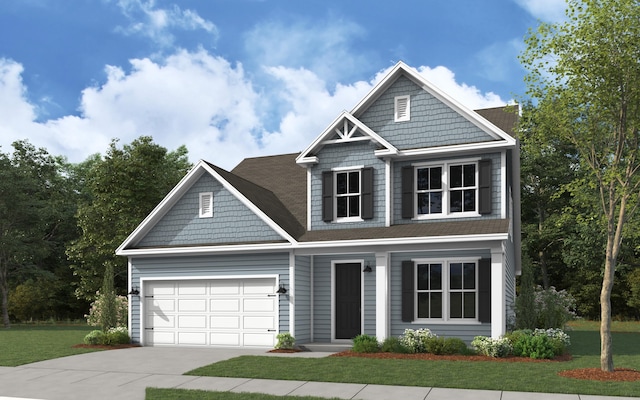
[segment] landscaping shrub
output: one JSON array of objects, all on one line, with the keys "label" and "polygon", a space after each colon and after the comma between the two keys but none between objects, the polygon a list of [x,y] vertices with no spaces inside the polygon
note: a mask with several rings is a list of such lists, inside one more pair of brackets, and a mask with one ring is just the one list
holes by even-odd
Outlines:
[{"label": "landscaping shrub", "polygon": [[276,335],[277,342],[275,346],[275,349],[289,349],[289,350],[294,348],[295,340],[295,339],[289,332],[285,332]]},{"label": "landscaping shrub", "polygon": [[[85,315],[88,325],[93,326],[101,326],[102,314],[106,300],[106,297],[100,292],[96,292],[96,300],[91,305],[90,310],[88,315]],[[116,327],[126,327],[128,318],[128,300],[126,296],[116,296]]]},{"label": "landscaping shrub", "polygon": [[103,331],[99,330],[93,330],[84,337],[84,343],[90,345],[98,345],[103,344],[106,335]]},{"label": "landscaping shrub", "polygon": [[360,353],[374,353],[380,351],[380,347],[376,337],[364,334],[356,336],[353,340],[353,351]]},{"label": "landscaping shrub", "polygon": [[110,328],[105,335],[103,344],[112,346],[122,344],[130,344],[131,340],[128,334],[128,331],[126,327],[118,327],[114,328]]},{"label": "landscaping shrub", "polygon": [[381,345],[381,352],[392,353],[404,354],[409,353],[409,350],[401,343],[399,338],[395,337],[387,337]]},{"label": "landscaping shrub", "polygon": [[471,346],[480,354],[492,357],[505,357],[512,354],[512,346],[511,342],[508,338],[504,337],[497,339],[493,339],[488,337],[482,336],[476,336],[471,343]]},{"label": "landscaping shrub", "polygon": [[411,353],[422,353],[426,352],[427,341],[431,338],[436,337],[436,335],[426,328],[416,330],[408,329],[404,330],[404,334],[400,338],[400,343]]},{"label": "landscaping shrub", "polygon": [[546,336],[524,335],[519,338],[519,340],[513,344],[513,354],[517,356],[527,357],[535,359],[549,359],[554,357],[555,355],[554,347],[550,339]]}]

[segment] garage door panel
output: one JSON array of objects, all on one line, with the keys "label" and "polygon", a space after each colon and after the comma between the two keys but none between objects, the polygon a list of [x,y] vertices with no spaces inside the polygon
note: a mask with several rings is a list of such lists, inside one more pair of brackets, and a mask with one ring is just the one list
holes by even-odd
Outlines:
[{"label": "garage door panel", "polygon": [[240,316],[210,316],[210,327],[213,329],[241,329],[240,320]]},{"label": "garage door panel", "polygon": [[247,278],[245,279],[221,279],[170,281],[150,281],[144,284],[145,300],[145,343],[152,345],[205,346],[231,346],[273,347],[278,324],[277,314],[278,306],[278,297],[275,293],[275,278]]},{"label": "garage door panel", "polygon": [[273,346],[273,334],[265,333],[244,333],[243,336],[243,342],[244,346],[268,347]]},{"label": "garage door panel", "polygon": [[188,332],[182,331],[178,333],[178,345],[202,346],[207,345],[207,334],[205,331],[197,332]]},{"label": "garage door panel", "polygon": [[237,298],[231,299],[213,299],[210,301],[211,307],[211,312],[231,312],[235,313],[240,312],[241,299]]},{"label": "garage door panel", "polygon": [[147,317],[146,326],[157,328],[176,328],[175,321],[175,315],[163,315],[155,314],[153,315],[148,315]]},{"label": "garage door panel", "polygon": [[237,295],[241,294],[241,282],[236,280],[228,280],[224,281],[220,280],[221,281],[212,281],[210,285],[211,294],[215,296],[216,295]]},{"label": "garage door panel", "polygon": [[275,297],[268,297],[266,298],[245,298],[243,302],[243,312],[274,312],[276,309],[276,304]]},{"label": "garage door panel", "polygon": [[256,329],[263,330],[276,329],[276,323],[274,317],[264,316],[245,316],[243,319],[243,325],[244,329]]},{"label": "garage door panel", "polygon": [[210,344],[213,346],[242,346],[240,341],[241,337],[240,333],[231,333],[211,332],[210,335]]},{"label": "garage door panel", "polygon": [[178,312],[206,312],[206,303],[207,305],[206,299],[178,299]]},{"label": "garage door panel", "polygon": [[178,315],[178,328],[207,328],[207,322],[206,324],[207,319],[205,315]]}]

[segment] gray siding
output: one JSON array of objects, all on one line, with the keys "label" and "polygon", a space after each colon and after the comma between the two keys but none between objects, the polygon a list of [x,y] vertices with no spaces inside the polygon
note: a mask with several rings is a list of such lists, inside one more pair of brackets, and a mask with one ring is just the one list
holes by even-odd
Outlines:
[{"label": "gray siding", "polygon": [[515,326],[515,309],[516,289],[515,258],[513,242],[510,240],[506,246],[505,263],[505,307],[507,330],[510,328]]},{"label": "gray siding", "polygon": [[311,342],[311,295],[312,291],[311,272],[310,264],[311,256],[295,256],[295,296],[294,300],[295,304],[295,335],[296,343],[302,344]]},{"label": "gray siding", "polygon": [[[264,275],[278,275],[281,282],[289,289],[289,253],[276,253],[272,254],[246,254],[219,256],[150,257],[131,258],[132,278],[132,286],[140,287],[141,278],[147,279],[156,278],[174,278],[178,280],[185,277],[200,277]],[[140,342],[141,338],[140,331],[140,303],[141,297],[131,296],[132,320],[131,332],[133,342]],[[289,295],[280,295],[279,300],[279,332],[289,332]]]},{"label": "gray siding", "polygon": [[490,258],[490,250],[473,250],[442,252],[417,252],[395,253],[391,254],[391,287],[390,291],[391,299],[391,336],[401,336],[405,329],[414,329],[427,328],[439,336],[450,337],[458,337],[467,342],[471,342],[476,335],[491,336],[491,324],[487,323],[480,324],[476,323],[469,324],[459,323],[443,323],[425,324],[419,323],[403,322],[401,317],[402,313],[402,300],[401,296],[402,290],[401,271],[402,261],[420,258],[439,258],[454,259],[457,257],[473,257]]},{"label": "gray siding", "polygon": [[[393,180],[395,186],[392,194],[393,198],[393,218],[394,224],[425,223],[432,221],[436,221],[439,219],[420,220],[402,219],[402,205],[401,176],[403,167],[422,162],[455,162],[456,158],[436,158],[432,159],[422,159],[410,161],[405,161],[394,163],[392,168]],[[502,189],[501,182],[501,153],[493,153],[474,156],[483,159],[491,159],[492,183],[492,213],[478,217],[471,217],[471,219],[492,219],[501,218]],[[463,220],[466,218],[458,218],[450,217],[445,220]],[[461,159],[475,158],[473,156],[459,157]]]},{"label": "gray siding", "polygon": [[[407,78],[402,76],[369,107],[358,119],[400,150],[482,142],[495,140],[493,138]],[[402,122],[394,122],[394,96],[411,95],[410,121]]]},{"label": "gray siding", "polygon": [[[319,163],[312,168],[311,189],[311,214],[312,230],[333,229],[347,229],[363,227],[380,227],[385,225],[385,163],[373,154],[377,146],[368,141],[327,145],[318,153]],[[329,171],[333,168],[356,166],[373,167],[374,171],[374,208],[373,219],[352,223],[327,223],[322,220],[322,171]]]},{"label": "gray siding", "polygon": [[[243,204],[210,175],[205,173],[164,216],[137,245],[141,247],[174,246],[205,244],[277,241],[284,239]],[[199,218],[199,196],[200,192],[213,192],[213,202],[214,210],[212,218]]]}]

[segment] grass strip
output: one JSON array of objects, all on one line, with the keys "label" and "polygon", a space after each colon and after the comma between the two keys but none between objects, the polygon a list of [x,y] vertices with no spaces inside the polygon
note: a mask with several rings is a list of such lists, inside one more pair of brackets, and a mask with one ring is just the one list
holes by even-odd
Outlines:
[{"label": "grass strip", "polygon": [[14,326],[8,329],[0,329],[0,366],[16,366],[56,358],[96,351],[98,349],[73,348],[74,345],[82,343],[84,336],[94,328],[84,325],[72,326],[49,325],[29,325],[27,326]]},{"label": "grass strip", "polygon": [[321,397],[306,396],[302,397],[294,396],[278,396],[266,394],[254,393],[244,393],[222,392],[180,389],[171,389],[147,388],[145,400],[303,400],[327,400],[327,398]]},{"label": "grass strip", "polygon": [[[640,391],[640,382],[603,382],[572,379],[558,376],[558,372],[571,369],[599,367],[599,334],[592,331],[570,331],[572,341],[571,352],[573,360],[565,362],[499,362],[495,361],[479,362],[468,361],[375,359],[351,357],[304,358],[298,357],[244,356],[213,364],[188,372],[187,375],[311,381],[410,386],[536,392],[569,393],[616,396],[637,396]],[[640,370],[640,333],[616,333],[613,338],[615,366]]]}]

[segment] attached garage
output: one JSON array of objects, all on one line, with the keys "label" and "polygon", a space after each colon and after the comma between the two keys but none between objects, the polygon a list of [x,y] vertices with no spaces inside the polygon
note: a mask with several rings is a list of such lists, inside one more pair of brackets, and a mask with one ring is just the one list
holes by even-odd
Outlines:
[{"label": "attached garage", "polygon": [[144,344],[154,346],[218,346],[241,347],[274,347],[278,324],[278,296],[276,292],[276,279],[272,277],[255,277],[251,278],[168,280],[150,280],[143,282],[143,320]]}]

